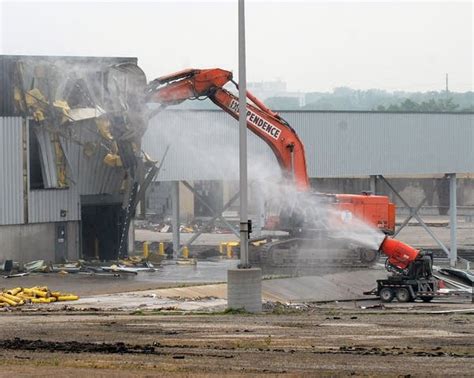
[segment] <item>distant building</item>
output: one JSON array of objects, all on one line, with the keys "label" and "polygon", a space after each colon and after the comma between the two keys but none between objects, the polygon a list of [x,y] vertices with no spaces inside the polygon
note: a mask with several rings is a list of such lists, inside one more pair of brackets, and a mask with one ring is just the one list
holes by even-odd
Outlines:
[{"label": "distant building", "polygon": [[247,85],[247,89],[258,98],[264,101],[270,98],[278,97],[287,98],[295,98],[298,102],[298,106],[302,107],[306,104],[305,100],[306,94],[302,92],[291,92],[287,91],[287,86],[286,82],[279,80],[275,81],[249,82]]}]

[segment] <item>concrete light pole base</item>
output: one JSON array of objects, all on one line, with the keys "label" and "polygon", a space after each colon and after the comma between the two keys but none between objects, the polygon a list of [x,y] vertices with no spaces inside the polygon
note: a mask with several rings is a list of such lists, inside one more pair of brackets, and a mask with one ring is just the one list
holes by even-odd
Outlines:
[{"label": "concrete light pole base", "polygon": [[251,268],[249,269],[232,269],[228,270],[227,283],[227,287],[228,309],[244,309],[249,312],[262,312],[262,276],[260,268]]}]

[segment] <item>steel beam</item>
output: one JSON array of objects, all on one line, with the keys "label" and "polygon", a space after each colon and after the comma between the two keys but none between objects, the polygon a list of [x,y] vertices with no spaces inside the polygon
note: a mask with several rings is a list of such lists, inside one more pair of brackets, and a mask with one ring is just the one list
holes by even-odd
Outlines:
[{"label": "steel beam", "polygon": [[394,237],[399,234],[399,233],[409,222],[420,209],[424,204],[426,202],[427,198],[425,197],[416,208],[409,207],[410,211],[410,212],[409,216],[405,219],[399,227],[394,234]]},{"label": "steel beam", "polygon": [[[186,246],[188,247],[206,230],[208,226],[214,223],[218,218],[222,216],[221,214],[215,213],[213,217],[207,222],[203,226],[200,231],[199,231],[191,237],[185,245]],[[239,198],[241,192],[237,192],[226,204],[224,204],[222,211],[224,211],[228,209],[235,201],[235,200]],[[239,232],[234,232],[235,236],[239,236]],[[180,249],[181,251],[184,247],[184,246]]]},{"label": "steel beam", "polygon": [[370,189],[371,193],[375,195],[376,194],[377,186],[376,188],[377,180],[377,175],[371,175],[370,178]]},{"label": "steel beam", "polygon": [[451,246],[450,255],[450,264],[452,267],[456,266],[457,258],[457,180],[456,173],[452,173],[448,175],[450,182],[450,211],[450,248]]},{"label": "steel beam", "polygon": [[[440,239],[435,235],[418,214],[419,209],[423,203],[422,203],[413,211],[413,209],[390,183],[384,176],[380,175],[379,177],[390,189],[411,212],[411,216],[415,218],[421,225],[425,230],[436,242],[440,247],[446,254],[448,256],[450,256],[450,252]],[[405,221],[408,223],[409,219]],[[400,230],[396,233],[398,234]]]},{"label": "steel beam", "polygon": [[252,192],[254,200],[256,204],[257,215],[255,224],[253,227],[253,237],[260,237],[262,234],[262,230],[264,226],[265,213],[264,204],[264,200],[262,191],[261,182],[257,181],[253,181],[251,188],[252,188]]},{"label": "steel beam", "polygon": [[200,194],[196,191],[192,185],[191,185],[186,181],[182,181],[183,185],[185,185],[194,195],[204,206],[210,210],[213,215],[217,217],[215,218],[220,218],[223,223],[238,237],[240,236],[239,232],[222,216],[222,212],[225,210],[222,210],[218,212],[210,206]]}]

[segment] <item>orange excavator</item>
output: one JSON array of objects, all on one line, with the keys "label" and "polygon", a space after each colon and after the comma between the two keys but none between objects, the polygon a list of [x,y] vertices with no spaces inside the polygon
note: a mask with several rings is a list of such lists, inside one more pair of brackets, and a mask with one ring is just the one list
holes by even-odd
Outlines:
[{"label": "orange excavator", "polygon": [[[393,234],[395,226],[395,207],[386,196],[373,195],[369,193],[359,194],[328,194],[316,193],[312,191],[307,171],[304,145],[293,128],[277,113],[266,107],[264,103],[247,91],[248,98],[246,116],[248,129],[265,141],[274,153],[286,179],[294,182],[299,190],[307,194],[318,196],[318,201],[329,205],[335,210],[332,214],[341,214],[341,224],[358,218],[388,235]],[[376,251],[346,240],[324,229],[308,225],[308,221],[288,210],[286,214],[280,214],[278,226],[273,227],[289,232],[289,236],[278,240],[272,240],[250,253],[251,262],[256,263],[274,272],[276,267],[280,273],[298,274],[302,270],[328,269],[328,265],[336,269],[343,265],[348,269],[370,265],[379,257]],[[208,98],[224,111],[236,119],[239,118],[239,98],[223,86],[232,82],[238,89],[238,85],[233,79],[232,72],[220,69],[189,69],[157,78],[149,83],[147,89],[147,102],[160,104],[158,108],[154,110],[152,116],[169,106],[188,100]],[[322,250],[325,253],[314,253]]]}]

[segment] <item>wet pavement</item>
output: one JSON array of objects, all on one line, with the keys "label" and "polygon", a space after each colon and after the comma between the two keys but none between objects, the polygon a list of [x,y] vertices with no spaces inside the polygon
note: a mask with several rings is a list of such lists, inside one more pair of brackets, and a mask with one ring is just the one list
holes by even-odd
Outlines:
[{"label": "wet pavement", "polygon": [[19,287],[46,286],[55,290],[74,293],[81,296],[106,294],[180,286],[222,282],[227,282],[227,270],[237,267],[238,260],[216,260],[197,261],[197,265],[178,265],[172,262],[165,261],[162,266],[157,266],[156,272],[140,272],[136,275],[123,273],[119,277],[84,274],[69,274],[63,275],[56,273],[33,273],[28,276],[0,280],[0,287],[8,288]]}]

